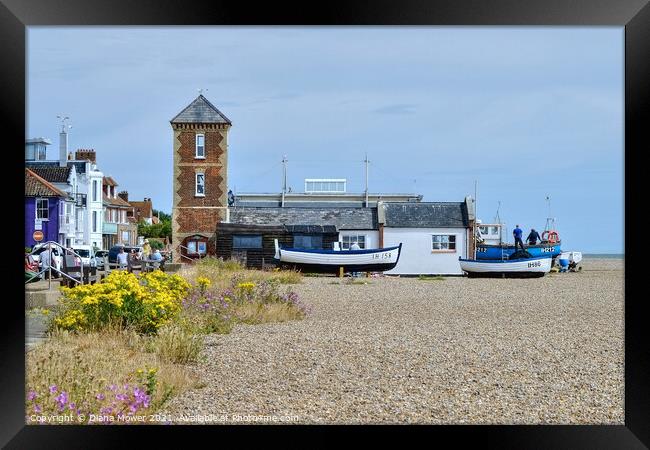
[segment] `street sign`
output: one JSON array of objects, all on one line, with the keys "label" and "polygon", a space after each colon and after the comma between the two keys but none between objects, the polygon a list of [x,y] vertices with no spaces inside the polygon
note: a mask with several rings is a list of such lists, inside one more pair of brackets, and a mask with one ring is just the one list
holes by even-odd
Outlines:
[{"label": "street sign", "polygon": [[43,240],[44,236],[43,232],[39,230],[33,232],[33,239],[37,242],[39,242]]}]

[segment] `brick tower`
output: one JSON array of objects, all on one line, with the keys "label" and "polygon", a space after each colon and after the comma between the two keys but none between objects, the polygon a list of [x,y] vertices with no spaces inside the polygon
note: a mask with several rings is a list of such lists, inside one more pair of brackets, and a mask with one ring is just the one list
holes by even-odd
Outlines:
[{"label": "brick tower", "polygon": [[172,220],[172,248],[175,262],[188,262],[187,258],[195,258],[206,255],[213,255],[215,251],[212,241],[218,223],[226,220],[227,210],[227,137],[231,124],[230,120],[224,115],[202,95],[198,97],[170,121],[173,132],[173,197]]}]

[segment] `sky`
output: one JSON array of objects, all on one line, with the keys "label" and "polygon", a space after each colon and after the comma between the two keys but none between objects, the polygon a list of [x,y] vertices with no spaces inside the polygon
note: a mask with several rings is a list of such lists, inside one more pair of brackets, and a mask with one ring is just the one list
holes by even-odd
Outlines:
[{"label": "sky", "polygon": [[288,183],[294,193],[304,191],[304,178],[347,178],[348,192],[363,192],[365,181],[364,157],[369,156],[369,192],[423,194],[423,201],[460,201],[477,190],[478,217],[485,223],[493,221],[497,210],[510,235],[515,225],[543,230],[547,216],[555,217],[564,249],[592,253],[624,253],[624,27],[100,27],[27,27],[27,138],[49,137],[48,159],[58,159],[59,114],[70,116],[69,149],[94,148],[100,170],[113,177],[132,199],[152,198],[155,209],[172,212],[172,131],[169,121],[198,96],[198,89],[233,122],[229,133],[228,186],[236,193],[282,191],[282,157],[286,154]]}]

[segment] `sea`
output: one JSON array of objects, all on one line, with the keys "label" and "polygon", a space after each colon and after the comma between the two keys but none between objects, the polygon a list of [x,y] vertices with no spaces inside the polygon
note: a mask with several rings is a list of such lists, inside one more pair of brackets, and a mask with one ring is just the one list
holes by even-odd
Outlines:
[{"label": "sea", "polygon": [[598,259],[624,259],[624,254],[617,254],[619,253],[611,254],[601,254],[593,253],[595,254],[587,253],[583,253],[583,257],[585,258]]}]

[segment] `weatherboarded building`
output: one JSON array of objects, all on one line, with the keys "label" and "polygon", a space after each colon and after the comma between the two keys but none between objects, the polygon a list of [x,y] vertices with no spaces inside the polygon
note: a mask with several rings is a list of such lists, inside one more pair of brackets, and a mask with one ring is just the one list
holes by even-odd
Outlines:
[{"label": "weatherboarded building", "polygon": [[227,220],[227,162],[228,132],[232,124],[228,118],[223,114],[202,95],[200,95],[170,121],[173,132],[173,196],[172,219],[172,241],[174,261],[180,262],[214,253],[214,247],[208,245],[208,240],[212,237],[218,224]]},{"label": "weatherboarded building", "polygon": [[307,249],[332,249],[334,242],[351,242],[345,237],[354,236],[362,236],[365,240],[358,242],[366,248],[375,248],[378,241],[377,208],[331,207],[327,208],[323,207],[312,208],[306,207],[235,207],[230,210],[230,223],[219,224],[216,228],[216,255],[225,259],[233,258],[245,262],[248,267],[259,268],[277,263],[274,259],[274,240],[278,239],[280,246]]}]

